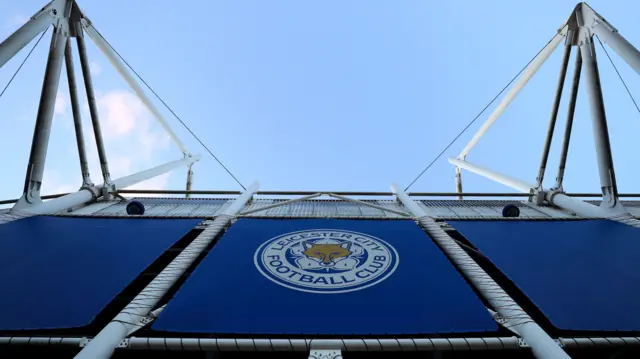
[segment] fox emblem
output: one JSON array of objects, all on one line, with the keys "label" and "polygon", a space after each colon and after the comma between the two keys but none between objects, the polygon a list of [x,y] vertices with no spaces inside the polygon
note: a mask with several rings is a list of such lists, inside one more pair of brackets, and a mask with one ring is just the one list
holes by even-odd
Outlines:
[{"label": "fox emblem", "polygon": [[302,251],[303,257],[297,259],[297,263],[301,268],[308,269],[327,269],[348,270],[356,267],[359,262],[356,258],[348,257],[353,254],[350,242],[320,244],[307,241],[301,243],[304,250]]},{"label": "fox emblem", "polygon": [[395,270],[398,264],[398,255],[395,249],[381,239],[367,234],[337,229],[309,229],[300,231],[286,233],[272,238],[261,245],[254,254],[254,262],[258,271],[268,279],[286,288],[312,293],[344,293],[358,290],[372,286],[388,278]]}]

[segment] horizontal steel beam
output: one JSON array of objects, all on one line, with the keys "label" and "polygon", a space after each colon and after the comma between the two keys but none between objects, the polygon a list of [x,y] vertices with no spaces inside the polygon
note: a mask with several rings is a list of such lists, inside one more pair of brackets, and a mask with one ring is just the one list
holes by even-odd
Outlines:
[{"label": "horizontal steel beam", "polygon": [[[242,192],[236,191],[194,190],[190,191],[178,190],[134,190],[123,189],[116,191],[121,194],[163,194],[182,195],[186,194],[197,195],[238,195]],[[468,197],[518,197],[527,198],[531,194],[521,193],[494,193],[470,192],[461,194]],[[455,197],[460,194],[453,192],[413,192],[407,194],[412,197]],[[329,191],[329,193],[341,195],[362,196],[391,196],[392,192],[333,192]],[[284,191],[258,191],[256,195],[305,195],[319,193],[312,191],[304,192]],[[599,193],[565,193],[565,195],[570,197],[593,198],[600,198],[603,196]],[[70,193],[55,194],[40,196],[43,200],[56,198],[64,196]],[[617,196],[624,198],[640,198],[640,193],[625,193]],[[0,205],[16,203],[19,199],[14,199],[0,200]]]},{"label": "horizontal steel beam", "polygon": [[[237,191],[215,190],[193,190],[189,191],[181,190],[157,190],[123,189],[117,191],[122,194],[167,194],[182,195],[186,194],[199,195],[237,195],[242,192]],[[393,196],[392,192],[343,191],[258,191],[255,195],[312,195],[318,193],[330,193],[345,196]],[[497,193],[489,192],[469,192],[461,194],[470,197],[529,197],[531,194],[501,192]],[[408,195],[415,197],[455,197],[460,194],[456,192],[409,192]],[[565,193],[571,197],[589,197],[600,198],[602,193]],[[640,193],[626,193],[624,194],[619,194],[619,197],[628,197],[626,198],[640,197]]]},{"label": "horizontal steel beam", "polygon": [[[407,338],[361,339],[275,339],[227,338],[223,339],[211,338],[141,338],[133,337],[124,340],[119,347],[120,349],[153,350],[202,351],[243,351],[266,352],[273,351],[296,352],[305,352],[314,348],[329,347],[346,351],[459,351],[482,350],[516,350],[522,348],[517,337],[454,338],[436,338],[414,339]],[[85,346],[91,341],[85,338],[39,337],[0,337],[0,344],[25,345],[56,345]]]},{"label": "horizontal steel beam", "polygon": [[[430,351],[437,350],[441,351],[488,350],[511,350],[523,348],[526,344],[522,343],[515,337],[456,338],[374,339],[262,339],[240,338],[219,339],[209,338],[144,338],[132,337],[124,341],[122,348],[125,349],[215,351],[308,351],[312,348],[328,344],[334,345],[344,351]],[[586,349],[614,347],[640,347],[640,337],[577,337],[575,338],[561,338],[557,339],[565,348],[574,349]],[[27,345],[40,346],[44,345],[59,346],[85,346],[89,340],[81,337],[0,337],[0,345]]]},{"label": "horizontal steel beam", "polygon": [[305,352],[315,348],[332,348],[347,351],[447,351],[496,350],[516,350],[521,348],[517,337],[493,337],[489,338],[444,338],[422,339],[335,339],[225,339],[203,338],[199,339],[181,338],[129,338],[128,349],[137,349],[182,350],[197,351],[253,351],[257,352],[268,351],[300,351]]},{"label": "horizontal steel beam", "polygon": [[[26,212],[34,214],[51,214],[95,200],[96,194],[91,190],[83,188],[76,192],[70,193],[54,199],[22,209]],[[167,163],[117,179],[112,181],[116,188],[124,188],[147,180],[171,171],[181,166],[191,164],[199,160],[200,155],[195,155]],[[96,193],[102,190],[102,186],[95,186]]]},{"label": "horizontal steel beam", "polygon": [[[52,199],[61,197],[66,195],[70,193],[60,193],[62,194],[45,195],[41,196],[41,199],[45,200],[48,199]],[[16,202],[20,199],[10,199],[6,200],[0,200],[0,205],[17,203]]]}]

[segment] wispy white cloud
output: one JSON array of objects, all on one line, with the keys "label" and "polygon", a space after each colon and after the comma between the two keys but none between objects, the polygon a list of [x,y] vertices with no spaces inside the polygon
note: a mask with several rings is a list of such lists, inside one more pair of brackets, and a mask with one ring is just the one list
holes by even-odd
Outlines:
[{"label": "wispy white cloud", "polygon": [[67,115],[68,107],[68,101],[67,96],[63,93],[59,91],[56,96],[56,98],[54,108],[54,115],[59,116],[65,116]]},{"label": "wispy white cloud", "polygon": [[134,95],[126,91],[120,90],[116,90],[98,97],[97,102],[101,119],[104,135],[108,138],[115,138],[119,136],[131,134],[134,130],[142,128],[147,120],[147,110]]},{"label": "wispy white cloud", "polygon": [[[41,193],[46,194],[54,194],[74,192],[78,190],[80,186],[80,182],[76,180],[74,184],[69,177],[70,176],[65,175],[59,171],[54,169],[53,170],[47,169],[43,175],[43,181],[41,191]],[[80,178],[79,173],[75,178]]]},{"label": "wispy white cloud", "polygon": [[[135,172],[147,169],[166,161],[166,151],[170,142],[163,130],[153,126],[155,120],[146,108],[134,94],[124,90],[115,90],[98,94],[96,99],[111,177],[113,179],[129,175]],[[102,182],[102,175],[92,130],[87,105],[83,117],[85,136],[87,147],[90,173],[93,181],[97,184]],[[72,173],[64,176],[59,172],[52,171],[46,175],[53,178],[45,178],[44,183],[49,182],[48,186],[43,186],[43,193],[52,193],[56,190],[78,189],[80,173]],[[171,174],[168,173],[138,184],[129,188],[162,189],[167,188]]]},{"label": "wispy white cloud", "polygon": [[99,76],[102,71],[102,69],[100,65],[96,62],[91,61],[89,67],[90,67],[90,71],[93,76]]}]

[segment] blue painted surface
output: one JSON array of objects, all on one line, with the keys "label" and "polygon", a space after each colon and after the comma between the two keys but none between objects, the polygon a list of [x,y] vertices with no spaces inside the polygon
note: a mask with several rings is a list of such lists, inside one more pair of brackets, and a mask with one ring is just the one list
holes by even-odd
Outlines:
[{"label": "blue painted surface", "polygon": [[188,220],[72,218],[37,216],[0,225],[0,281],[3,294],[0,298],[0,330],[42,329],[79,327],[87,324],[120,292],[140,273],[168,248],[194,227],[200,220]]},{"label": "blue painted surface", "polygon": [[[319,335],[342,334],[376,335],[393,334],[419,334],[496,331],[496,326],[481,302],[428,236],[411,220],[379,221],[369,220],[303,219],[291,220],[269,219],[239,219],[226,233],[188,279],[151,327],[156,330],[199,333]],[[312,238],[319,229],[344,233],[361,233],[363,237],[372,236],[392,247],[397,253],[398,264],[394,272],[385,279],[367,287],[340,293],[319,293],[307,287],[306,291],[276,283],[272,277],[262,274],[256,261],[264,247],[287,242],[285,234],[301,231]],[[371,251],[359,257],[363,262],[380,254],[371,245]],[[284,260],[310,265],[308,258],[295,262],[289,252]],[[321,269],[303,271],[311,276],[316,275]],[[339,273],[349,280],[348,274],[355,271],[346,270]],[[356,254],[358,244],[353,244],[348,250]],[[286,239],[270,242],[275,236]],[[367,247],[365,240],[360,239],[360,243]],[[303,277],[293,275],[294,280]]]},{"label": "blue painted surface", "polygon": [[604,220],[559,222],[555,221],[448,221],[451,225],[476,246],[531,299],[556,327],[563,330],[628,331],[640,330],[640,310],[638,306],[640,299],[640,230],[620,223]]}]

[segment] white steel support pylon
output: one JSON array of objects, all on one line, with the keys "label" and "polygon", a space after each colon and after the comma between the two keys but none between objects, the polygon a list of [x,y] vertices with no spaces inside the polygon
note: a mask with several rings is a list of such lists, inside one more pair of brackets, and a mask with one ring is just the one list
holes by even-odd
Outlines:
[{"label": "white steel support pylon", "polygon": [[[530,193],[538,204],[547,203],[569,210],[581,215],[600,217],[616,217],[629,215],[619,200],[603,98],[593,37],[597,35],[612,48],[640,75],[640,52],[620,35],[616,29],[585,3],[579,3],[567,21],[549,43],[532,61],[518,80],[466,146],[457,158],[450,158],[449,162],[456,166],[456,189],[461,194],[462,183],[460,169],[466,169],[523,192]],[[468,154],[477,144],[481,138],[495,122],[520,91],[538,70],[564,38],[564,53],[548,129],[544,143],[542,156],[535,185],[530,184],[498,173],[465,161]],[[600,207],[563,195],[563,181],[579,83],[582,74],[587,88],[602,196]],[[567,119],[555,185],[544,191],[543,182],[550,147],[553,135],[572,47],[577,47],[574,74],[572,82]]]},{"label": "white steel support pylon", "polygon": [[[155,177],[179,167],[190,166],[199,159],[199,156],[192,156],[168,124],[165,118],[141,88],[111,47],[82,12],[74,0],[53,0],[33,16],[22,26],[0,44],[0,68],[38,35],[53,24],[53,32],[45,74],[22,196],[11,211],[43,214],[51,213],[77,206],[96,199],[101,196],[107,199],[117,190]],[[85,32],[114,66],[147,108],[159,122],[184,155],[184,159],[172,162],[116,180],[111,179],[102,133],[89,65],[84,37]],[[72,110],[82,178],[82,184],[79,191],[44,203],[41,198],[41,189],[56,97],[58,90],[63,61],[66,65]],[[90,176],[80,113],[80,108],[70,40],[73,36],[76,40],[89,109],[103,180],[101,185],[94,185]]]},{"label": "white steel support pylon", "polygon": [[258,191],[259,183],[255,182],[238,197],[230,201],[230,205],[212,221],[208,223],[207,228],[202,232],[166,267],[119,313],[74,357],[78,359],[108,359],[121,342],[132,330],[136,329],[140,320],[151,313],[161,299],[199,256],[203,253],[214,239],[228,226],[231,221],[253,196]]},{"label": "white steel support pylon", "polygon": [[419,224],[442,250],[493,308],[507,321],[509,327],[521,336],[530,346],[535,356],[541,359],[569,359],[569,355],[531,318],[529,314],[498,285],[465,251],[433,218],[429,217],[424,209],[395,184],[391,184],[391,190],[399,202],[403,204],[407,211],[411,213]]}]

